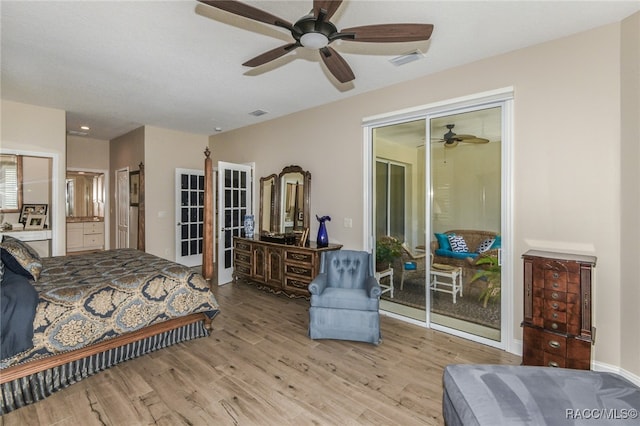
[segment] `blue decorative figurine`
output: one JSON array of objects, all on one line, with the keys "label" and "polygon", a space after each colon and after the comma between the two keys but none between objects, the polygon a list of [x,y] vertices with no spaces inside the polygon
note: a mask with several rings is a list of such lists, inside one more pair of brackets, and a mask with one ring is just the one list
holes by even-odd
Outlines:
[{"label": "blue decorative figurine", "polygon": [[320,224],[319,227],[317,237],[317,247],[328,247],[329,243],[327,231],[325,224],[325,221],[331,221],[331,216],[326,216],[318,217],[316,214],[316,217]]}]

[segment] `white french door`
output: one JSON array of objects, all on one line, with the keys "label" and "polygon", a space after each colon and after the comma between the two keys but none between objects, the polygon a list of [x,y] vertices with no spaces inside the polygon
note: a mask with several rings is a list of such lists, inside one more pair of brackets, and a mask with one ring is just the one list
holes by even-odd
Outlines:
[{"label": "white french door", "polygon": [[218,256],[218,284],[221,285],[232,281],[233,267],[233,237],[242,236],[244,227],[244,216],[253,213],[253,166],[223,162],[218,162],[218,227],[219,231]]},{"label": "white french door", "polygon": [[203,235],[204,225],[204,170],[198,170],[176,168],[175,175],[176,208],[175,216],[176,220],[176,250],[176,262],[188,266],[197,266],[202,265]]},{"label": "white french door", "polygon": [[116,170],[116,234],[116,248],[129,248],[129,242],[129,169],[127,168]]}]

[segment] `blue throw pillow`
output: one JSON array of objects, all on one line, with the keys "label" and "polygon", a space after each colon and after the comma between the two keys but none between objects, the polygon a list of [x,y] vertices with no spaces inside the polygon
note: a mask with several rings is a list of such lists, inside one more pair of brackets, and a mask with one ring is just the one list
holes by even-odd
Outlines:
[{"label": "blue throw pillow", "polygon": [[491,245],[490,249],[500,249],[501,247],[501,237],[500,235],[496,235],[494,243]]},{"label": "blue throw pillow", "polygon": [[417,264],[418,263],[409,261],[404,263],[404,269],[408,271],[417,269]]},{"label": "blue throw pillow", "polygon": [[434,233],[435,236],[439,246],[438,248],[440,249],[447,250],[451,250],[451,247],[447,234],[438,233]]}]

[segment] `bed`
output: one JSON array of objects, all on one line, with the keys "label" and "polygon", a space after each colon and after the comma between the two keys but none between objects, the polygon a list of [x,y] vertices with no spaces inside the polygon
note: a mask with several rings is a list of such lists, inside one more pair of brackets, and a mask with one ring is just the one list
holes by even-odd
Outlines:
[{"label": "bed", "polygon": [[[219,313],[218,305],[204,277],[184,266],[135,249],[120,249],[80,255],[43,258],[37,276],[28,277],[24,272],[32,273],[33,262],[22,262],[20,275],[11,251],[17,246],[29,251],[27,243],[12,241],[5,236],[2,242],[2,298],[3,358],[0,362],[1,415],[44,398],[59,389],[119,363],[176,343],[209,335],[211,320]],[[20,326],[33,317],[32,327]],[[32,343],[25,348],[25,341]]]},{"label": "bed", "polygon": [[443,375],[443,418],[447,426],[498,425],[592,425],[637,424],[640,407],[640,387],[615,373],[532,366],[489,365],[453,365],[446,366]]}]

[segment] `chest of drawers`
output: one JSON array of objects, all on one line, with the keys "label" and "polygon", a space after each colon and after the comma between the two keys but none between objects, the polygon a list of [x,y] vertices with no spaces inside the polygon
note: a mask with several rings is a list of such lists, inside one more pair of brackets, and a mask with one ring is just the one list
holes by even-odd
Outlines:
[{"label": "chest of drawers", "polygon": [[592,281],[596,258],[592,256],[566,254],[535,250],[531,250],[523,255],[524,269],[524,319],[522,323],[523,329],[523,365],[532,365],[581,369],[590,369],[591,353],[591,346],[593,342],[592,321]]},{"label": "chest of drawers", "polygon": [[341,249],[341,245],[331,244],[327,247],[319,248],[312,242],[310,247],[302,247],[275,243],[246,238],[234,237],[234,279],[243,278],[265,289],[278,293],[283,293],[291,296],[310,297],[307,286],[319,272],[321,254],[325,251]]}]

